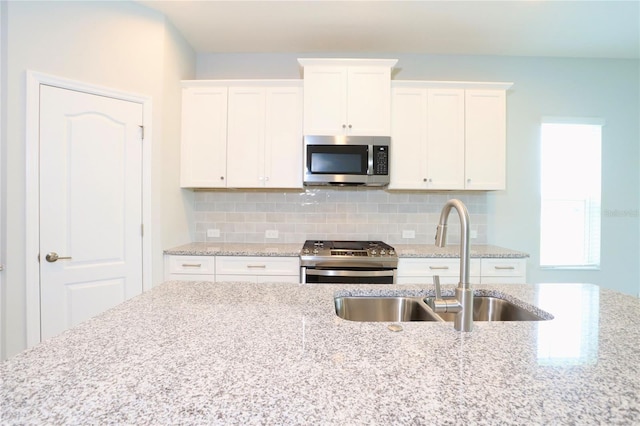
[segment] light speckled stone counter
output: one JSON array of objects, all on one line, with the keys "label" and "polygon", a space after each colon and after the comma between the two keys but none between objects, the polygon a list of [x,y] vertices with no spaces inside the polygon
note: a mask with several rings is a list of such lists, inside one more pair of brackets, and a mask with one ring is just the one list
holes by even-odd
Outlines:
[{"label": "light speckled stone counter", "polygon": [[[404,258],[451,258],[459,257],[459,243],[452,243],[444,247],[438,247],[433,244],[409,244],[403,245],[399,244],[394,246],[399,257]],[[473,258],[526,258],[530,256],[526,253],[492,245],[470,244],[470,256]]]},{"label": "light speckled stone counter", "polygon": [[419,286],[324,285],[168,282],[111,310],[0,364],[0,422],[4,424],[389,424],[637,424],[640,420],[640,299],[593,286],[577,284],[477,286],[481,289],[503,291],[552,313],[556,318],[542,322],[476,322],[473,333],[456,332],[451,323],[425,322],[403,323],[404,331],[391,333],[386,323],[356,323],[336,318],[333,301],[335,292],[427,293]]},{"label": "light speckled stone counter", "polygon": [[292,244],[278,243],[270,244],[264,243],[213,243],[197,242],[185,244],[180,246],[165,250],[163,254],[174,255],[181,255],[204,256],[208,255],[229,256],[271,256],[294,257],[298,257],[302,247],[301,243]]},{"label": "light speckled stone counter", "polygon": [[[165,250],[163,254],[176,255],[211,255],[244,256],[275,256],[294,257],[299,255],[302,243],[281,244],[255,243],[210,243],[199,242],[185,244],[177,247]],[[451,244],[443,248],[439,248],[434,245],[422,244],[408,244],[404,245],[394,245],[399,257],[412,258],[442,258],[459,257],[459,244]],[[525,258],[530,256],[526,253],[491,245],[472,245],[470,247],[470,257],[493,258]]]}]

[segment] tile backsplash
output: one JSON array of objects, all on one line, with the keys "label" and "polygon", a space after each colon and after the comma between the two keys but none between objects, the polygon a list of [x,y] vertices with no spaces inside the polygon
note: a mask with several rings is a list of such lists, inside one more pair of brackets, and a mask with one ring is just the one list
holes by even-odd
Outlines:
[{"label": "tile backsplash", "polygon": [[[390,244],[419,244],[432,243],[442,207],[449,198],[457,198],[464,202],[470,214],[471,235],[474,243],[486,243],[487,197],[485,192],[449,192],[389,191],[376,188],[322,188],[314,187],[301,190],[223,190],[199,191],[195,192],[194,221],[194,242],[301,243],[308,239],[331,240],[381,240]],[[458,216],[454,209],[449,216],[449,242],[459,241],[459,223]],[[277,238],[265,238],[267,231],[272,235],[277,234]],[[416,238],[402,238],[407,236],[413,234]]]}]

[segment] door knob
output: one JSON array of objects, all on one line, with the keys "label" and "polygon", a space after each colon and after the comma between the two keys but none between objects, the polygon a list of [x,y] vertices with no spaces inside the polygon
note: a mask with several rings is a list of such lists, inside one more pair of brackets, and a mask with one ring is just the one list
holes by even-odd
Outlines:
[{"label": "door knob", "polygon": [[58,254],[54,252],[49,252],[45,257],[45,258],[47,261],[52,263],[57,261],[58,260],[68,260],[73,259],[69,256],[70,257],[62,257],[58,255]]}]

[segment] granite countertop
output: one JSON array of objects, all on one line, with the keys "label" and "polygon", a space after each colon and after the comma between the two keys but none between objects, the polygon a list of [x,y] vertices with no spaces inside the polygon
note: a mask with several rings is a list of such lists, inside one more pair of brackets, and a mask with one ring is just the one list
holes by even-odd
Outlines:
[{"label": "granite countertop", "polygon": [[225,256],[270,256],[295,257],[299,256],[302,245],[301,243],[275,243],[271,244],[261,243],[229,243],[198,242],[194,243],[190,243],[169,249],[164,250],[164,254],[174,255]]},{"label": "granite countertop", "polygon": [[[254,256],[272,256],[295,257],[299,255],[303,243],[281,243],[277,244],[265,243],[212,243],[198,242],[185,244],[180,246],[165,250],[163,254],[176,255],[185,255]],[[400,258],[451,258],[459,257],[459,244],[451,244],[443,248],[439,248],[434,245],[422,244],[398,244],[393,245]],[[527,258],[528,254],[518,251],[492,245],[472,245],[470,247],[470,256],[480,258]]]},{"label": "granite countertop", "polygon": [[477,286],[477,290],[505,292],[554,314],[555,319],[538,322],[476,322],[473,333],[457,333],[450,322],[407,322],[400,333],[388,330],[388,323],[365,323],[342,320],[335,315],[333,298],[336,293],[428,294],[421,286],[214,283],[172,281],[161,285],[0,364],[0,416],[2,424],[496,424],[637,424],[640,418],[640,299],[590,285],[574,284]]}]

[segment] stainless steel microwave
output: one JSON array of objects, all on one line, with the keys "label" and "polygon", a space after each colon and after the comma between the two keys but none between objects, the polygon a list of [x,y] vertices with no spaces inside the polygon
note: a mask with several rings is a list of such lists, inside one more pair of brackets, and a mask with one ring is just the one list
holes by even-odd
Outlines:
[{"label": "stainless steel microwave", "polygon": [[389,155],[390,137],[372,136],[304,136],[304,185],[349,185],[384,186],[389,184]]}]

